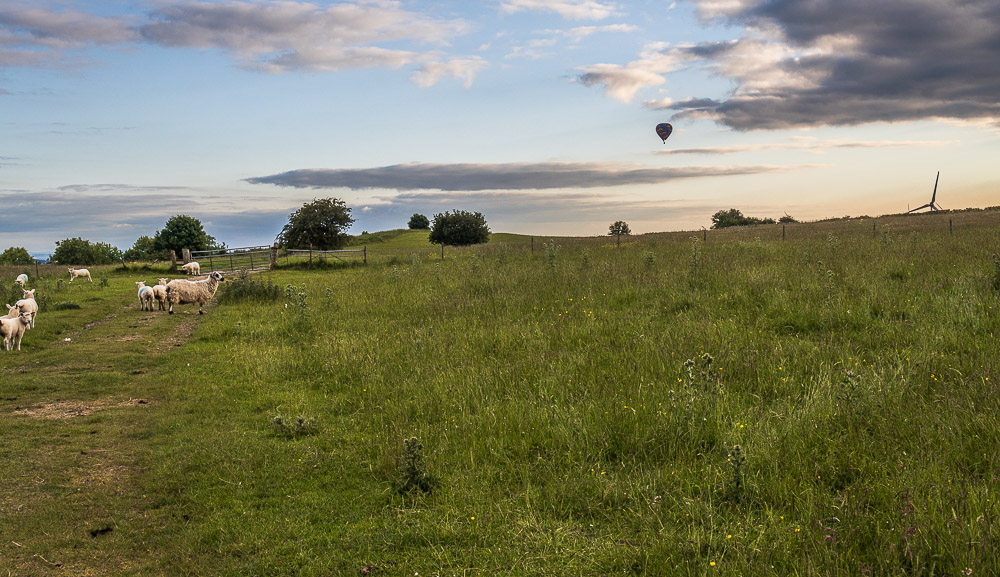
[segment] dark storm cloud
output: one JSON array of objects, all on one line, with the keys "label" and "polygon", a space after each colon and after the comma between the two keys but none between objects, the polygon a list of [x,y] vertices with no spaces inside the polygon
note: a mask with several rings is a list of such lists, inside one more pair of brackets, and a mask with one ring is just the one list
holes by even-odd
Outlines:
[{"label": "dark storm cloud", "polygon": [[703,18],[741,26],[748,32],[738,41],[666,49],[678,58],[707,64],[713,71],[736,82],[732,96],[716,104],[701,99],[676,103],[669,107],[678,111],[678,116],[708,116],[739,130],[774,129],[823,125],[844,125],[942,118],[997,121],[1000,117],[1000,4],[994,0],[852,0],[750,0],[722,3],[704,0],[697,3]]},{"label": "dark storm cloud", "polygon": [[754,174],[785,169],[771,166],[701,167],[655,167],[610,163],[551,163],[457,164],[410,163],[390,166],[362,169],[301,169],[273,175],[246,179],[249,183],[294,187],[368,189],[467,191],[500,190],[531,190],[608,187],[660,183],[676,179]]}]

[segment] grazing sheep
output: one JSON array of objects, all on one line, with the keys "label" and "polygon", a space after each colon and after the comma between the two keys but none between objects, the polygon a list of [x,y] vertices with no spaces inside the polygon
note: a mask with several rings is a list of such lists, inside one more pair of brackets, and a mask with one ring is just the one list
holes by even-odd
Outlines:
[{"label": "grazing sheep", "polygon": [[26,312],[30,314],[30,324],[29,328],[34,328],[35,324],[35,319],[38,309],[37,303],[34,297],[35,289],[23,290],[23,298],[15,303],[15,307],[18,309],[19,313],[24,313]]},{"label": "grazing sheep", "polygon": [[158,310],[162,311],[166,311],[166,286],[168,279],[164,278],[158,278],[159,284],[152,286],[153,293],[153,297],[157,304]]},{"label": "grazing sheep", "polygon": [[190,275],[200,275],[200,263],[193,261],[183,265],[181,268]]},{"label": "grazing sheep", "polygon": [[0,318],[0,334],[3,338],[4,349],[8,351],[12,350],[13,343],[16,339],[17,346],[17,350],[20,350],[21,340],[26,329],[31,322],[31,314],[26,312],[20,314],[15,317],[6,317]]},{"label": "grazing sheep", "polygon": [[85,277],[92,282],[91,274],[88,269],[80,269],[68,268],[69,272],[71,276],[70,282],[79,277]]},{"label": "grazing sheep", "polygon": [[26,274],[22,273],[22,274],[18,275],[15,280],[15,283],[19,285],[23,288],[28,280],[28,278]]},{"label": "grazing sheep", "polygon": [[222,273],[214,271],[205,279],[194,281],[189,281],[185,279],[175,279],[166,284],[167,300],[169,304],[168,309],[169,314],[173,314],[173,305],[180,304],[199,303],[199,314],[203,314],[203,305],[213,297],[219,284],[223,279]]},{"label": "grazing sheep", "polygon": [[153,293],[153,288],[145,286],[144,281],[136,281],[136,283],[138,290],[137,294],[140,305],[140,310],[147,310],[152,311],[152,306],[154,294]]}]

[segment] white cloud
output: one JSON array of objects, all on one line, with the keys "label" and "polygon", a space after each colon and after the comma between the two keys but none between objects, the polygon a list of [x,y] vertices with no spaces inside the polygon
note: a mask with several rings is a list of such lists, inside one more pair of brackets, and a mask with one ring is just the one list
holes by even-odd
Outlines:
[{"label": "white cloud", "polygon": [[641,54],[640,59],[623,65],[609,64],[597,64],[578,67],[581,73],[578,77],[579,81],[586,86],[603,85],[607,96],[625,103],[631,102],[639,91],[645,88],[667,83],[664,74],[678,69],[687,57],[683,52],[670,51],[663,43],[653,43],[646,46]]},{"label": "white cloud", "polygon": [[540,11],[556,13],[564,18],[578,20],[600,20],[616,14],[617,8],[616,4],[599,2],[592,0],[502,0],[501,5],[501,11],[508,13],[513,13],[521,11]]},{"label": "white cloud", "polygon": [[431,61],[424,64],[419,69],[410,79],[419,86],[432,86],[443,78],[453,77],[463,81],[463,85],[467,88],[471,86],[477,73],[489,67],[486,61],[478,57],[463,59],[455,59],[445,62]]}]

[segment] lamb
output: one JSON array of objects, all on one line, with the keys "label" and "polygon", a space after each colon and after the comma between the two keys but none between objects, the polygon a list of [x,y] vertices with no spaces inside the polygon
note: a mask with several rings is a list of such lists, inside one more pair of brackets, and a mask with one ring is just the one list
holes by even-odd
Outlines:
[{"label": "lamb", "polygon": [[200,275],[200,263],[193,261],[185,264],[181,267],[187,274],[192,275]]},{"label": "lamb", "polygon": [[79,277],[83,277],[87,278],[92,283],[91,272],[87,269],[80,269],[68,268],[69,272],[71,276],[70,282]]},{"label": "lamb", "polygon": [[16,339],[17,347],[19,351],[21,342],[25,330],[31,322],[31,317],[30,313],[24,312],[14,317],[6,317],[0,318],[0,334],[3,338],[3,344],[6,351],[12,350],[13,343]]},{"label": "lamb", "polygon": [[145,286],[144,281],[135,281],[138,288],[138,292],[137,294],[140,305],[140,310],[147,310],[152,311],[152,306],[154,294],[153,293],[153,288]]},{"label": "lamb", "polygon": [[206,279],[191,281],[184,279],[175,279],[166,284],[166,297],[169,304],[168,313],[173,315],[173,305],[180,304],[199,303],[199,314],[203,314],[203,305],[213,297],[218,287],[218,283],[223,281],[223,274],[214,270]]},{"label": "lamb", "polygon": [[[35,324],[35,319],[38,309],[37,303],[34,297],[35,289],[24,290],[22,299],[17,301],[15,305],[19,313],[30,313],[30,326],[27,328],[34,328]],[[17,316],[12,313],[8,316]]]},{"label": "lamb", "polygon": [[28,280],[28,278],[26,274],[22,273],[16,277],[15,282],[17,284],[23,288]]},{"label": "lamb", "polygon": [[15,305],[6,305],[9,312],[5,318],[15,318],[22,313],[28,313],[30,316],[30,322],[29,329],[34,327],[34,320],[37,313],[38,306],[34,298],[35,289],[23,291],[23,298],[15,303]]},{"label": "lamb", "polygon": [[159,284],[152,286],[153,293],[153,297],[157,304],[158,310],[162,311],[166,311],[166,286],[168,279],[164,278],[157,278]]}]

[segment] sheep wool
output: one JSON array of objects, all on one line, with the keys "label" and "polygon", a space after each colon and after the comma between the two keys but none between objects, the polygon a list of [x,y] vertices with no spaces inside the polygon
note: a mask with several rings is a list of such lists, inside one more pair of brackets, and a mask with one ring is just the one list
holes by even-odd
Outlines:
[{"label": "sheep wool", "polygon": [[153,288],[145,286],[144,281],[136,281],[136,283],[138,290],[137,294],[140,305],[140,310],[147,310],[152,311],[152,306],[154,294],[153,293]]},{"label": "sheep wool", "polygon": [[222,273],[214,271],[205,279],[194,281],[189,281],[185,279],[175,279],[166,284],[166,291],[169,314],[173,314],[173,305],[178,304],[188,304],[197,302],[199,306],[199,314],[203,314],[203,305],[214,296],[219,284],[223,279]]},{"label": "sheep wool", "polygon": [[157,278],[159,284],[152,286],[153,293],[153,297],[157,304],[157,309],[160,311],[166,311],[166,286],[168,279],[164,278]]},{"label": "sheep wool", "polygon": [[[18,311],[18,313],[28,313],[30,316],[30,323],[28,328],[34,328],[38,307],[37,303],[34,297],[35,293],[35,289],[23,290],[23,298],[15,303],[15,307]],[[9,316],[16,316],[12,309]]]},{"label": "sheep wool", "polygon": [[71,276],[70,282],[79,277],[87,278],[92,283],[91,272],[87,269],[80,269],[68,268],[69,272]]},{"label": "sheep wool", "polygon": [[19,285],[23,288],[27,282],[28,278],[26,274],[22,273],[22,274],[18,275],[15,280],[15,283]]},{"label": "sheep wool", "polygon": [[31,322],[30,313],[20,313],[17,317],[6,317],[0,318],[0,335],[3,339],[4,350],[8,351],[12,350],[14,341],[16,340],[17,350],[20,350],[21,341],[25,330]]}]

